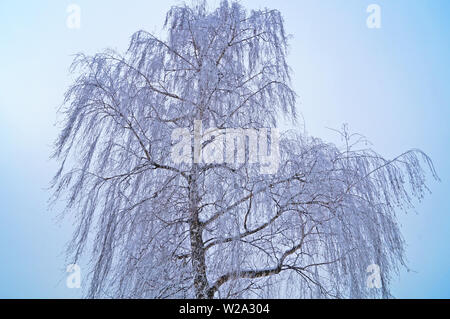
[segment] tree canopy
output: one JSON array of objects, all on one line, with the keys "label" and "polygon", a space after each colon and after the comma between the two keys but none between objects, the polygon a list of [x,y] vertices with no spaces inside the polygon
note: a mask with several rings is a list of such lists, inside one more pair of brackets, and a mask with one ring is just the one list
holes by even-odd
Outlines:
[{"label": "tree canopy", "polygon": [[[206,130],[216,128],[220,132],[231,128],[275,131],[281,115],[296,122],[296,93],[291,89],[290,69],[286,61],[288,41],[280,12],[273,10],[248,11],[237,2],[222,1],[218,8],[210,10],[205,3],[172,7],[166,16],[164,40],[144,31],[138,31],[132,37],[128,51],[124,54],[109,50],[90,56],[78,53],[71,68],[78,76],[67,92],[61,113],[64,120],[62,130],[55,144],[54,156],[62,164],[53,181],[54,198],[67,201],[66,210],[76,216],[76,229],[69,247],[69,254],[75,263],[84,252],[90,257],[92,269],[87,297],[150,298],[322,297],[331,298],[389,297],[389,281],[404,262],[404,243],[396,218],[396,210],[412,208],[415,199],[420,199],[427,190],[423,165],[437,178],[430,158],[420,150],[410,150],[391,160],[386,159],[368,147],[364,138],[345,129],[341,132],[344,143],[341,147],[295,131],[284,131],[279,139],[269,138],[270,145],[278,144],[279,160],[277,172],[261,175],[260,163],[250,162],[251,152],[247,144],[243,163],[194,161],[194,153],[191,159],[178,164],[173,162],[173,130],[182,129],[194,137],[196,120]],[[367,266],[374,263],[381,267],[382,290],[366,288]],[[200,145],[203,150],[222,133],[212,134]]]}]

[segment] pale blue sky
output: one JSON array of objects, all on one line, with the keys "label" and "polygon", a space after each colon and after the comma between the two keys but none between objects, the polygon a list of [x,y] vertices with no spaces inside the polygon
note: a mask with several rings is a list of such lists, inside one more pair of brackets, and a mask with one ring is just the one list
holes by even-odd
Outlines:
[{"label": "pale blue sky", "polygon": [[[407,245],[407,255],[411,272],[404,271],[393,286],[394,296],[401,298],[450,298],[450,205],[448,199],[450,184],[449,146],[450,72],[450,2],[445,0],[421,1],[342,0],[276,1],[249,0],[242,2],[249,8],[269,7],[279,9],[284,16],[287,31],[293,35],[289,59],[294,72],[294,86],[299,96],[298,110],[304,115],[307,132],[330,141],[337,141],[336,135],[325,127],[339,128],[342,123],[348,123],[351,130],[364,134],[381,154],[392,157],[409,148],[421,148],[433,158],[442,182],[430,181],[431,194],[410,215],[399,214]],[[0,161],[0,298],[69,298],[81,296],[80,290],[66,288],[63,250],[73,228],[70,221],[57,222],[57,211],[47,211],[48,184],[57,165],[48,159],[57,130],[54,126],[56,110],[71,79],[68,70],[73,54],[81,51],[91,54],[106,48],[126,49],[130,35],[139,29],[160,32],[167,9],[177,1],[81,1],[45,1],[1,0],[0,5],[0,148],[3,152]],[[66,27],[66,8],[71,2],[81,6],[81,30],[71,30]],[[381,5],[382,29],[368,29],[366,25],[366,7],[372,3]]]}]

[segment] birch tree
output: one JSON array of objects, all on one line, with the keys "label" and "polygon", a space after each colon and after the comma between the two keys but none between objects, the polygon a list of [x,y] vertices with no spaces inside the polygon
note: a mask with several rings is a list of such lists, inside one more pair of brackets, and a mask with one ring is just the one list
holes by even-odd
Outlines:
[{"label": "birch tree", "polygon": [[[77,225],[67,251],[72,263],[77,262],[82,255],[89,256],[91,268],[87,297],[144,298],[302,298],[389,297],[389,282],[404,263],[404,245],[395,212],[411,209],[414,202],[427,192],[425,167],[437,178],[431,160],[421,150],[410,150],[389,161],[369,148],[362,137],[345,129],[341,132],[343,143],[339,146],[293,131],[283,132],[278,140],[268,133],[267,148],[259,145],[258,150],[268,156],[276,145],[280,159],[275,172],[261,174],[261,163],[251,162],[252,150],[245,144],[243,161],[233,163],[196,161],[194,149],[195,137],[201,136],[200,151],[219,138],[223,131],[231,128],[275,131],[282,116],[296,124],[296,94],[291,88],[289,67],[286,61],[288,40],[280,12],[273,10],[248,11],[238,3],[223,1],[218,8],[209,9],[205,3],[172,7],[167,14],[162,39],[145,31],[138,31],[132,36],[129,48],[124,54],[109,50],[90,56],[77,54],[71,69],[78,76],[67,92],[60,113],[63,119],[61,132],[55,143],[53,155],[61,165],[53,180],[54,199],[66,202],[66,213],[74,214]],[[173,131],[182,129],[189,135],[188,160],[174,164],[172,151],[180,141],[173,139]],[[370,289],[366,286],[367,266],[374,263],[380,266],[382,289]],[[219,133],[204,135],[211,128]],[[196,122],[202,126],[200,133],[195,128]]]}]

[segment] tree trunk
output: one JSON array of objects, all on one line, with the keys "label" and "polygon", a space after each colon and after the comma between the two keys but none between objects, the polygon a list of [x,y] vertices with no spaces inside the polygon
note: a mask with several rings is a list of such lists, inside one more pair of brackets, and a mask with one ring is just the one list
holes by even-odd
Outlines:
[{"label": "tree trunk", "polygon": [[198,299],[203,299],[208,298],[207,291],[209,287],[206,272],[205,252],[203,239],[202,237],[203,227],[199,219],[198,210],[198,203],[199,201],[197,189],[197,171],[198,167],[195,163],[190,175],[189,188],[189,202],[190,224],[191,257],[192,264],[194,275],[194,281],[195,297]]}]

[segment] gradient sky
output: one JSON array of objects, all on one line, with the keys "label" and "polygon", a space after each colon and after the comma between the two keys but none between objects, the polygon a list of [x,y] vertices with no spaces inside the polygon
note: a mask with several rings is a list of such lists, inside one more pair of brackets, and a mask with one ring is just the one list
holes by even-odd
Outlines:
[{"label": "gradient sky", "polygon": [[[294,72],[294,87],[299,96],[298,110],[304,116],[307,133],[337,143],[337,135],[326,127],[340,128],[343,123],[348,123],[350,130],[364,134],[372,143],[375,150],[389,158],[411,148],[420,148],[432,158],[442,182],[428,180],[431,193],[407,215],[400,213],[399,218],[407,245],[407,255],[411,271],[403,270],[391,289],[397,298],[450,298],[450,205],[449,196],[450,114],[450,1],[390,0],[342,0],[274,1],[248,0],[241,3],[255,9],[266,7],[280,9],[285,19],[285,27],[292,36],[289,60]],[[57,215],[62,205],[48,211],[49,183],[57,164],[49,160],[52,143],[57,134],[56,111],[71,80],[68,69],[74,53],[81,52],[92,54],[106,48],[125,50],[132,33],[140,29],[159,33],[167,10],[178,1],[123,1],[101,0],[45,1],[1,0],[0,5],[0,151],[0,298],[75,298],[81,296],[81,290],[66,288],[64,247],[73,229],[72,220],[59,221]],[[381,5],[382,29],[368,29],[366,7],[373,3]],[[69,29],[66,25],[67,5],[77,3],[81,9],[81,29]]]}]

